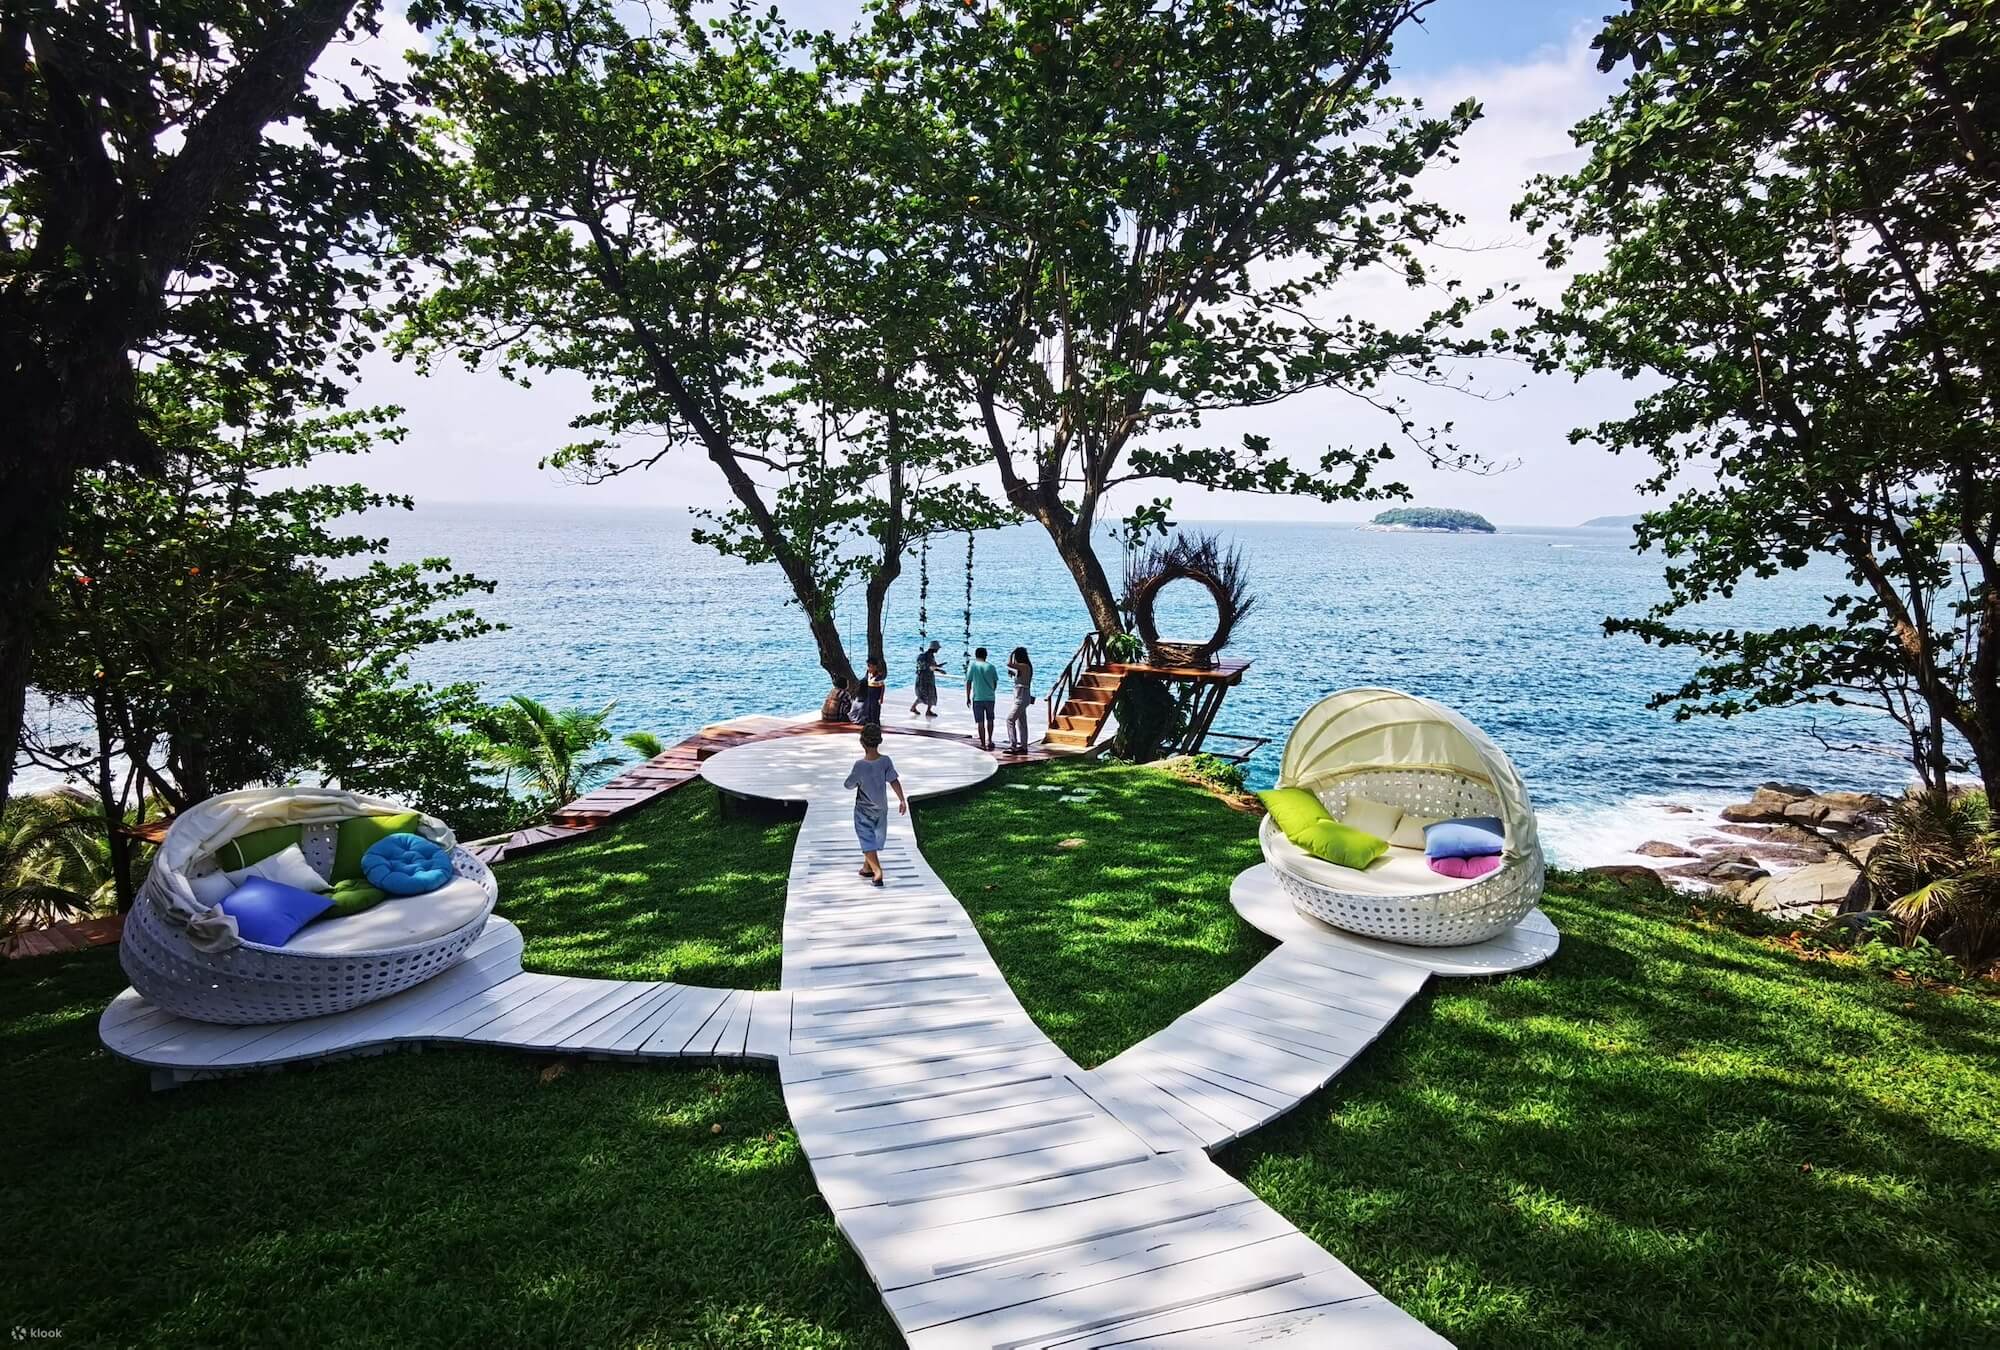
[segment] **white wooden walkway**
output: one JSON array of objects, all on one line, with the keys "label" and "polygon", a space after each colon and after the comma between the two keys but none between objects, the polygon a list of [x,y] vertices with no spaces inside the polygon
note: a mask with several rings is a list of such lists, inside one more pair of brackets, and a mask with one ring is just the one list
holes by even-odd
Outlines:
[{"label": "white wooden walkway", "polygon": [[[1231,896],[1240,912],[1283,944],[1242,979],[1096,1070],[1082,1071],[1027,1016],[957,901],[915,847],[907,818],[892,823],[882,889],[859,877],[849,794],[838,787],[854,749],[846,738],[815,737],[734,747],[705,762],[702,773],[730,791],[807,802],[788,885],[781,992],[752,992],[523,973],[519,931],[496,917],[462,963],[415,989],[346,1014],[277,1026],[223,1027],[168,1016],[127,990],[102,1016],[106,1046],[170,1083],[419,1043],[455,1043],[641,1059],[775,1059],[790,1113],[821,1191],[912,1347],[954,1347],[1439,1346],[1445,1344],[1216,1166],[1208,1153],[1303,1102],[1372,1042],[1433,974],[1490,974],[1531,965],[1554,952],[1556,933],[1540,915],[1490,945],[1428,953],[1357,940],[1298,917],[1262,867],[1244,873]],[[917,797],[974,784],[993,773],[993,760],[956,742],[898,737],[890,745]]]},{"label": "white wooden walkway", "polygon": [[714,989],[660,982],[603,980],[529,973],[521,969],[522,938],[514,925],[495,916],[459,964],[419,986],[349,1012],[282,1024],[226,1026],[181,1018],[158,1009],[129,988],[114,1000],[100,1019],[100,1038],[117,1055],[152,1069],[155,1087],[240,1074],[306,1061],[382,1052],[401,1045],[458,1044],[637,1059],[775,1060],[784,1047],[791,997],[788,993]]},{"label": "white wooden walkway", "polygon": [[[1281,1342],[1303,1346],[1435,1346],[1444,1344],[1216,1166],[1202,1150],[1218,1126],[1205,1116],[1203,1131],[1180,1128],[1181,1114],[1148,1091],[1125,1092],[1121,1076],[1082,1072],[1031,1021],[987,952],[964,910],[914,846],[907,819],[892,824],[881,889],[859,877],[850,801],[836,772],[815,783],[793,861],[784,935],[784,987],[793,994],[790,1038],[778,1064],[789,1110],[822,1192],[912,1347],[1230,1346]],[[1188,1090],[1243,1129],[1252,1118],[1221,1104],[1236,1092],[1190,1077]],[[1271,1090],[1239,1082],[1259,1111],[1275,1114]],[[746,783],[742,763],[719,766],[718,779]],[[1283,1079],[1301,1100],[1312,1088],[1294,1074]],[[793,755],[784,766],[793,783],[802,767]],[[1421,985],[1421,970],[1396,987]]]}]

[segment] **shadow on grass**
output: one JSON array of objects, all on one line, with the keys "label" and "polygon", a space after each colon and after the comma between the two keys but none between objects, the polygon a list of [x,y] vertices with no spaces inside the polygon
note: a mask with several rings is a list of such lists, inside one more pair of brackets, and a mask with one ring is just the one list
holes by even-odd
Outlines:
[{"label": "shadow on grass", "polygon": [[624,979],[659,979],[719,987],[769,989],[778,987],[786,882],[799,822],[769,815],[721,812],[719,793],[702,781],[679,788],[663,800],[582,841],[500,865],[500,913],[521,927],[526,945],[524,964],[530,971]]},{"label": "shadow on grass", "polygon": [[1561,954],[1542,970],[1492,982],[1437,982],[1360,1062],[1293,1116],[1233,1147],[1220,1159],[1270,1203],[1417,1316],[1463,1345],[1990,1344],[2000,1315],[2000,1115],[1994,1097],[2000,1013],[1989,999],[1916,992],[1863,972],[1805,964],[1772,945],[1689,925],[1675,902],[1646,902],[1571,878],[1558,878],[1544,906],[1565,933]]},{"label": "shadow on grass", "polygon": [[546,1060],[485,1051],[431,1050],[148,1094],[143,1073],[96,1048],[95,1017],[124,983],[112,951],[96,951],[0,967],[0,1052],[8,1066],[7,1109],[0,1113],[0,1205],[18,1257],[0,1291],[0,1325],[59,1329],[63,1345],[450,1345],[504,1344],[885,1347],[899,1343],[873,1286],[835,1229],[789,1127],[772,1073],[576,1063],[545,1081]]}]

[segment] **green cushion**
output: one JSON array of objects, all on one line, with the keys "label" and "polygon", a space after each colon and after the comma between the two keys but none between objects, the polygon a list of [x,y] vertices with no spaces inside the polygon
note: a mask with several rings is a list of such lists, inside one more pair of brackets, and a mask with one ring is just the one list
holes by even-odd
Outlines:
[{"label": "green cushion", "polygon": [[292,846],[302,844],[303,830],[300,824],[265,828],[240,835],[222,845],[215,854],[218,866],[224,872],[236,871],[263,861]]},{"label": "green cushion", "polygon": [[349,818],[339,823],[335,855],[329,879],[336,882],[363,878],[362,858],[371,846],[393,833],[417,833],[421,815],[415,811],[398,814]]},{"label": "green cushion", "polygon": [[1300,788],[1279,788],[1257,793],[1282,833],[1297,844],[1299,832],[1319,822],[1330,819],[1329,813],[1313,793]]},{"label": "green cushion", "polygon": [[1308,827],[1293,842],[1303,850],[1323,860],[1354,869],[1363,869],[1386,852],[1389,846],[1386,840],[1328,818]]},{"label": "green cushion", "polygon": [[325,917],[334,917],[360,913],[387,898],[387,893],[371,885],[364,879],[359,880],[349,879],[336,882],[326,897],[333,902]]}]

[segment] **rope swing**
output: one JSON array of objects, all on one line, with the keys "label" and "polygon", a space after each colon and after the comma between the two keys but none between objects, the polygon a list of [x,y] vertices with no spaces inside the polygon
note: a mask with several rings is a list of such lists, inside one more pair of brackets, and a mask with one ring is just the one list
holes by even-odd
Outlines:
[{"label": "rope swing", "polygon": [[928,595],[929,587],[928,564],[929,543],[928,534],[921,536],[919,558],[920,574],[919,609],[920,648],[928,648]]},{"label": "rope swing", "polygon": [[962,654],[962,670],[968,669],[971,663],[975,533],[969,528],[966,532],[966,557],[964,623],[964,642]]}]

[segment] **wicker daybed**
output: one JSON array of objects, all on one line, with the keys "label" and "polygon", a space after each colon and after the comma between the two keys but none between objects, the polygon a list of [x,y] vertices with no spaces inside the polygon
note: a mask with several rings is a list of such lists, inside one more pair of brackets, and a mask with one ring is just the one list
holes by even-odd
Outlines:
[{"label": "wicker daybed", "polygon": [[439,891],[385,900],[367,911],[312,923],[281,948],[241,939],[234,918],[196,899],[188,879],[216,870],[215,851],[237,836],[276,825],[306,826],[305,856],[323,877],[331,863],[331,836],[339,821],[357,816],[397,814],[409,808],[392,801],[325,788],[244,789],[212,798],[180,815],[168,830],[123,930],[119,957],[135,989],[153,1004],[181,1016],[214,1023],[247,1024],[287,1021],[341,1012],[402,991],[446,969],[461,957],[483,929],[497,901],[497,882],[487,866],[459,845],[442,821],[422,816],[416,831],[449,850],[456,877]]},{"label": "wicker daybed", "polygon": [[1277,786],[1311,790],[1336,820],[1344,817],[1349,796],[1361,797],[1432,819],[1490,815],[1503,821],[1505,845],[1500,868],[1481,877],[1456,880],[1431,871],[1421,850],[1394,847],[1366,869],[1352,869],[1319,859],[1295,846],[1267,816],[1259,832],[1264,857],[1299,911],[1342,929],[1374,938],[1420,946],[1450,946],[1483,941],[1507,930],[1529,913],[1541,896],[1546,871],[1533,812],[1520,777],[1504,753],[1462,716],[1431,701],[1391,689],[1358,688],[1331,695],[1307,710],[1286,742]]}]

